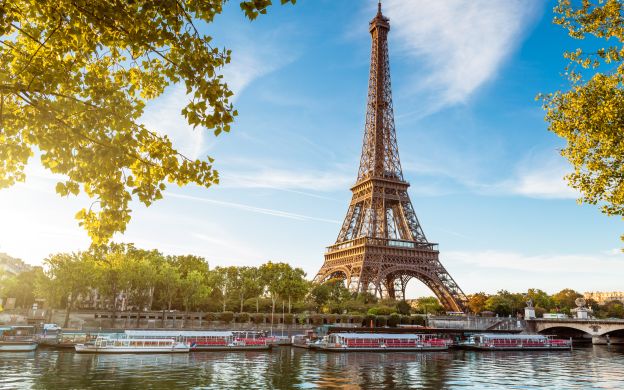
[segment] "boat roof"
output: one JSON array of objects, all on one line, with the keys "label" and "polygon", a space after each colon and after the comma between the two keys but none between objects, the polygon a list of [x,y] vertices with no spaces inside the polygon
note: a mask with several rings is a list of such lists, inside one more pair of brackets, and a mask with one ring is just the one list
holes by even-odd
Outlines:
[{"label": "boat roof", "polygon": [[538,334],[506,334],[486,333],[482,333],[478,334],[474,334],[473,336],[480,336],[488,338],[497,338],[502,339],[500,338],[509,339],[529,339],[544,338],[548,338],[547,336]]},{"label": "boat roof", "polygon": [[229,337],[234,335],[231,331],[193,331],[171,330],[125,330],[125,334],[129,336],[156,337]]},{"label": "boat roof", "polygon": [[416,334],[412,334],[396,333],[397,334],[391,333],[334,333],[331,335],[339,337],[354,339],[417,339],[422,338],[423,335]]}]

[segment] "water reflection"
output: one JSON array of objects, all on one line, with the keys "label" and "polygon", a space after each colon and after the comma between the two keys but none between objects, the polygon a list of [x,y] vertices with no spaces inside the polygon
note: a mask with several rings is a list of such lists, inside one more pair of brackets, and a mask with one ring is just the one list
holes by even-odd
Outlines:
[{"label": "water reflection", "polygon": [[568,352],[476,352],[463,351],[411,353],[323,353],[293,348],[280,348],[270,352],[206,352],[176,355],[79,355],[72,352],[41,349],[33,353],[0,353],[0,389],[27,387],[44,389],[95,388],[183,388],[216,389],[236,388],[263,389],[312,388],[377,389],[485,387],[556,388],[624,388],[624,346],[591,346]]}]

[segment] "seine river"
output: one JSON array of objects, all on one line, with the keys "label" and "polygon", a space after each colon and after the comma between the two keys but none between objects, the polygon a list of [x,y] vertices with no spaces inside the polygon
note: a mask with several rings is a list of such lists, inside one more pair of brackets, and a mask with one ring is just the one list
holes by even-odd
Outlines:
[{"label": "seine river", "polygon": [[571,352],[480,352],[462,351],[419,353],[336,353],[330,354],[286,347],[267,352],[207,352],[178,355],[84,355],[47,349],[41,349],[33,353],[0,353],[0,389],[34,388],[39,389],[135,388],[139,389],[154,388],[250,389],[329,388],[356,389],[399,389],[416,388],[439,389],[468,388],[544,388],[548,389],[597,388],[624,389],[624,347],[589,346],[577,348]]}]

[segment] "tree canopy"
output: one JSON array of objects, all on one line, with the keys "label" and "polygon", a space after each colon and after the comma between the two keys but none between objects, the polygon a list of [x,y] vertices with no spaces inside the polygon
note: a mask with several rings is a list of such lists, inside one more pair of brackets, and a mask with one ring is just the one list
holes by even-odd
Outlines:
[{"label": "tree canopy", "polygon": [[[25,180],[25,167],[37,152],[44,167],[54,173],[64,175],[65,180],[56,183],[56,192],[62,196],[83,192],[95,201],[75,214],[80,224],[86,229],[94,244],[107,243],[114,233],[124,231],[131,216],[130,202],[135,198],[147,206],[161,198],[167,182],[182,185],[193,183],[206,187],[218,183],[219,176],[212,164],[212,158],[192,159],[180,153],[168,137],[144,126],[139,120],[148,101],[160,96],[167,86],[183,82],[189,100],[181,113],[190,125],[212,130],[215,135],[228,131],[237,113],[231,102],[232,93],[219,71],[231,61],[229,49],[213,47],[211,37],[200,32],[194,25],[198,21],[209,23],[221,12],[226,0],[197,1],[181,0],[172,1],[68,0],[47,1],[16,0],[0,4],[0,189]],[[240,1],[240,9],[251,20],[266,12],[272,0]],[[296,0],[280,0],[284,4]]]},{"label": "tree canopy", "polygon": [[623,3],[619,0],[586,0],[582,1],[560,0],[554,10],[557,15],[553,22],[567,29],[570,36],[579,40],[591,38],[591,45],[605,46],[595,49],[585,50],[581,48],[563,55],[571,62],[565,72],[572,87],[567,91],[558,91],[542,96],[550,131],[565,139],[567,143],[561,153],[573,166],[574,172],[567,176],[568,184],[581,192],[582,197],[578,201],[593,204],[599,204],[604,214],[624,216],[624,26]]}]

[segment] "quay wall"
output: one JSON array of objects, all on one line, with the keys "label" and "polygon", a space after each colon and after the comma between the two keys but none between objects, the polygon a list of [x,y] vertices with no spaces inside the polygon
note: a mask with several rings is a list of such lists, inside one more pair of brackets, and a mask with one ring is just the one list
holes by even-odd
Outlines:
[{"label": "quay wall", "polygon": [[[116,312],[114,320],[112,312],[107,311],[71,311],[69,319],[68,328],[89,330],[98,329],[208,329],[269,329],[278,330],[285,329],[302,330],[325,324],[338,324],[349,327],[361,326],[364,322],[368,325],[372,321],[375,326],[381,326],[401,324],[410,325],[425,325],[426,319],[421,315],[403,316],[337,315],[333,314],[289,314],[275,313],[272,320],[271,313],[237,313],[227,312],[223,313],[185,312],[150,311],[140,312]],[[44,323],[55,323],[61,325],[65,322],[65,310],[12,310],[0,313],[0,324],[23,324],[40,325]]]}]

